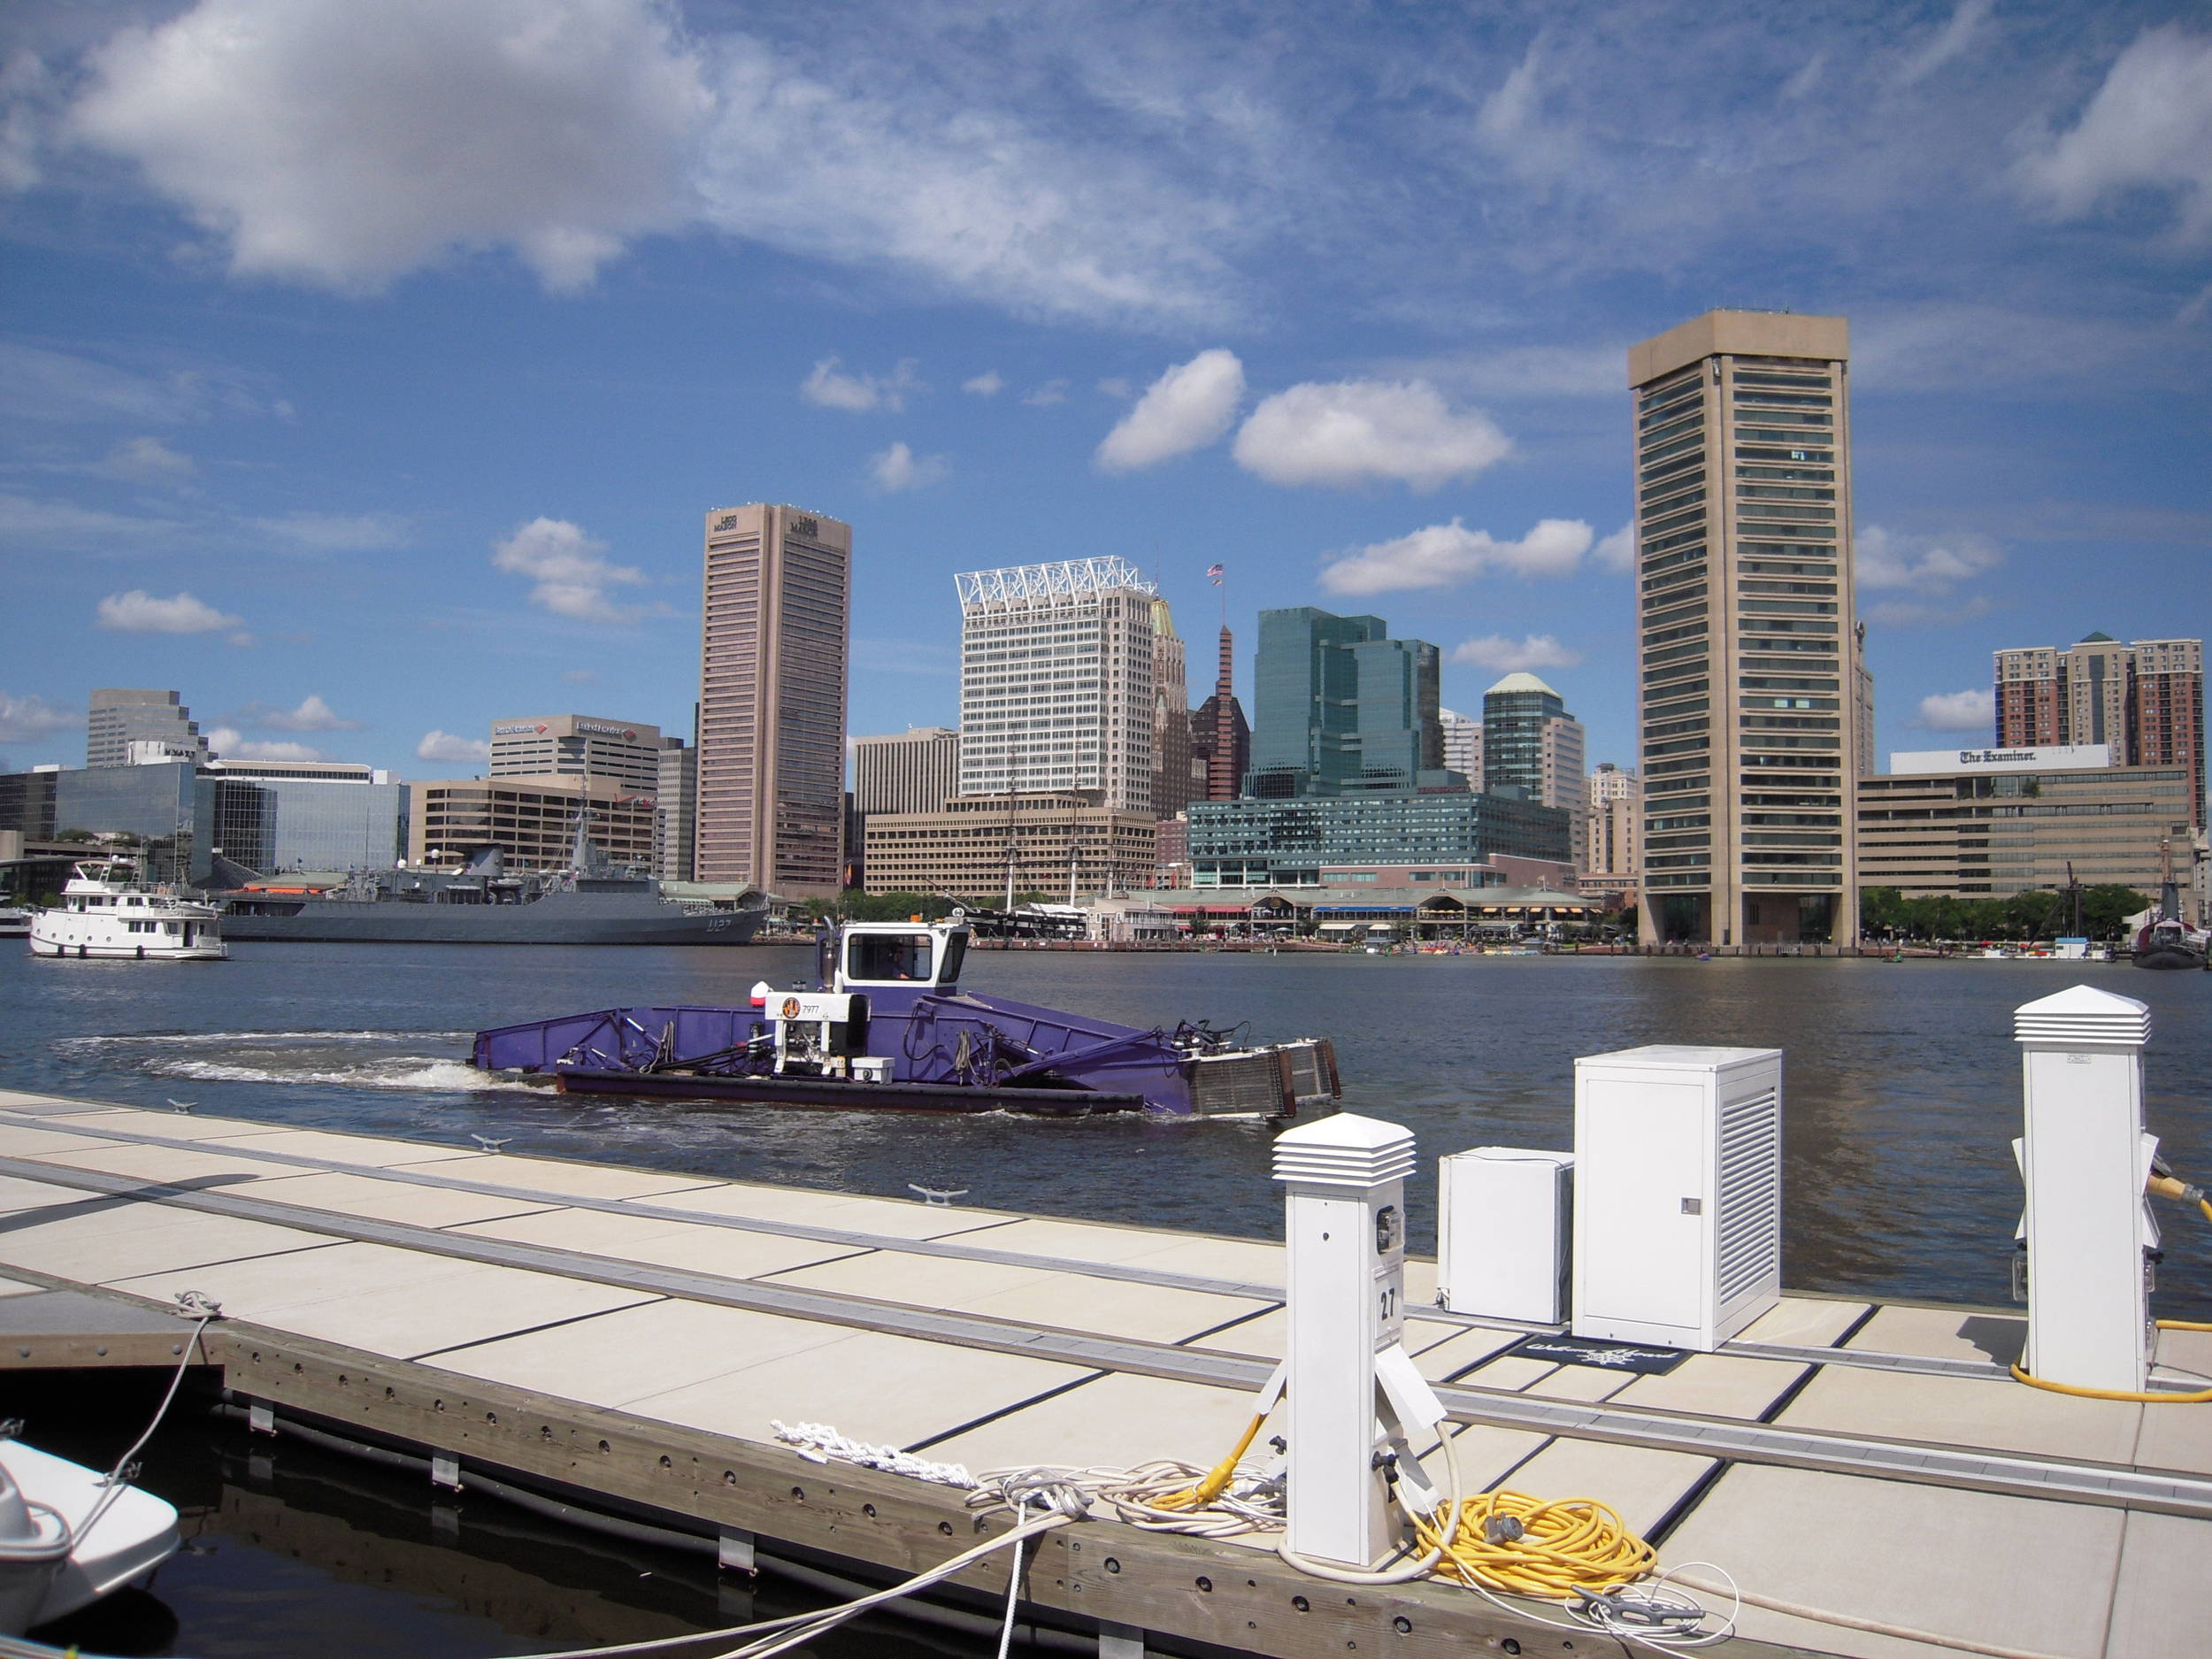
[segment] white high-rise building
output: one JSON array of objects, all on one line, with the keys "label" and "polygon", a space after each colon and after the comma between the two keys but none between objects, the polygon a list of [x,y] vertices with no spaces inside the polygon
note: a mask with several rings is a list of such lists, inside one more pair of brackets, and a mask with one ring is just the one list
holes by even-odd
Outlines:
[{"label": "white high-rise building", "polygon": [[1465,774],[1473,788],[1480,789],[1483,784],[1484,734],[1481,720],[1446,709],[1439,710],[1443,741],[1443,764],[1446,769]]},{"label": "white high-rise building", "polygon": [[1154,585],[1118,557],[1101,557],[958,574],[955,579],[963,612],[959,793],[964,797],[1080,791],[1107,808],[1148,813],[1154,763]]},{"label": "white high-rise building", "polygon": [[1584,839],[1586,856],[1581,883],[1585,893],[1613,891],[1632,894],[1638,886],[1637,840],[1641,805],[1641,787],[1636,772],[1606,762],[1588,775]]}]

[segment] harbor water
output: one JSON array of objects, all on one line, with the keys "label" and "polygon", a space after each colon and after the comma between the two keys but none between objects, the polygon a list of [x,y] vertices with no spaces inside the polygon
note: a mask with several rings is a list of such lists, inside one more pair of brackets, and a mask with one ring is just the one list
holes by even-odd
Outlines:
[{"label": "harbor water", "polygon": [[[1266,1039],[1321,1034],[1335,1041],[1349,1109],[1403,1124],[1417,1133],[1423,1167],[1408,1191],[1413,1248],[1432,1248],[1433,1159],[1471,1146],[1568,1147],[1575,1056],[1657,1041],[1776,1047],[1786,1054],[1784,1282],[1793,1289],[1994,1305],[2006,1302],[2021,1189],[2009,1144],[2020,1127],[2020,1070],[2010,1018],[2017,1003],[2085,981],[2149,1003],[2154,1033],[2145,1062],[2147,1118],[2185,1179],[2212,1178],[2212,976],[2048,961],[1179,955],[979,951],[969,957],[970,987],[1144,1025],[1201,1018]],[[475,1028],[622,1003],[741,1003],[756,979],[783,986],[810,970],[810,953],[782,947],[656,950],[242,944],[219,965],[36,961],[0,950],[0,1087],[450,1143],[491,1136],[525,1151],[902,1198],[911,1185],[964,1191],[972,1205],[1259,1237],[1279,1236],[1281,1202],[1268,1176],[1271,1129],[1256,1123],[899,1116],[562,1097],[542,1085],[473,1073],[465,1060]],[[714,1621],[712,1584],[655,1563],[602,1561],[582,1579],[480,1528],[431,1534],[427,1502],[357,1469],[200,1425],[165,1437],[185,1482],[217,1496],[198,1511],[201,1544],[166,1566],[156,1593],[173,1627],[145,1610],[134,1642],[98,1637],[109,1651],[261,1656],[303,1651],[468,1655],[617,1640]],[[2163,1317],[2212,1318],[2212,1226],[2162,1205],[2166,1251],[2154,1306]],[[454,1581],[361,1568],[362,1539],[412,1528],[501,1588],[474,1601]],[[322,1593],[345,1612],[348,1646],[304,1645]],[[904,1640],[883,1627],[848,1637],[849,1653],[890,1653]]]}]

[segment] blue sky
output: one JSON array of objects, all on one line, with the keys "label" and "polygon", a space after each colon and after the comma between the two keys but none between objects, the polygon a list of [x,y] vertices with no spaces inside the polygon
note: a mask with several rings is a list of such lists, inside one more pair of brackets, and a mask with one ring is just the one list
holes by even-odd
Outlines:
[{"label": "blue sky", "polygon": [[749,499],[795,501],[856,526],[854,731],[954,719],[957,570],[1116,552],[1156,574],[1193,644],[1194,693],[1208,689],[1220,562],[1244,680],[1256,610],[1300,603],[1373,613],[1446,649],[1445,702],[1471,711],[1500,672],[1532,666],[1589,726],[1592,758],[1632,762],[1626,345],[1717,304],[1839,313],[1851,318],[1860,584],[1885,751],[1983,740],[1990,650],[2014,644],[2206,634],[2212,606],[2212,23],[2199,5],[1214,4],[651,4],[643,0],[83,0],[12,5],[0,23],[0,766],[81,760],[84,696],[97,684],[173,686],[236,755],[319,752],[434,777],[464,770],[494,718],[576,710],[689,729],[702,514]]}]

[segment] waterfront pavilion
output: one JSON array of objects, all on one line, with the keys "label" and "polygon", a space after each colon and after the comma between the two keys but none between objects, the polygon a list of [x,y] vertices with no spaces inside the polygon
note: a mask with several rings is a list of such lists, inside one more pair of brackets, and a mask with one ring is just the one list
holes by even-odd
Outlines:
[{"label": "waterfront pavilion", "polygon": [[1161,918],[1171,918],[1173,937],[1210,935],[1345,938],[1379,926],[1414,940],[1448,941],[1532,927],[1599,925],[1607,913],[1601,899],[1541,887],[1411,888],[1393,892],[1362,887],[1319,887],[1288,889],[1210,887],[1188,889],[1156,889],[1101,902],[1100,937],[1162,936]]}]

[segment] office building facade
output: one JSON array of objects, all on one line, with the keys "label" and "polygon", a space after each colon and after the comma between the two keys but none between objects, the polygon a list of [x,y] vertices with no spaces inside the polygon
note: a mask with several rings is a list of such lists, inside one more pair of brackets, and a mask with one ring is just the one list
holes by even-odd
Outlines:
[{"label": "office building facade", "polygon": [[1150,813],[1154,762],[1154,586],[1118,557],[1100,557],[958,574],[955,581],[962,612],[959,792],[962,796],[1091,793],[1110,810]]},{"label": "office building facade", "polygon": [[706,517],[695,822],[695,875],[700,881],[749,884],[785,897],[830,897],[841,889],[843,863],[843,799],[852,538],[849,526],[789,506],[755,503],[712,511]]},{"label": "office building facade", "polygon": [[655,856],[656,820],[654,800],[614,781],[550,775],[542,777],[426,780],[409,784],[409,864],[428,867],[455,869],[480,848],[496,847],[511,872],[571,869],[580,824],[607,864],[621,870],[649,871]]},{"label": "office building facade", "polygon": [[133,764],[131,747],[135,741],[162,744],[165,758],[200,762],[208,758],[207,743],[175,691],[147,688],[104,687],[90,692],[87,729],[87,767],[95,768]]},{"label": "office building facade", "polygon": [[1606,762],[1587,777],[1581,891],[1633,895],[1640,884],[1637,841],[1642,800],[1640,782],[1635,772]]},{"label": "office building facade", "polygon": [[1309,606],[1265,611],[1260,615],[1251,763],[1243,793],[1269,799],[1363,790],[1405,790],[1440,783],[1444,764],[1440,695],[1440,653],[1425,641],[1391,639],[1383,619],[1371,616],[1340,617]]},{"label": "office building facade", "polygon": [[1251,727],[1233,689],[1233,642],[1232,631],[1225,625],[1219,631],[1217,680],[1213,691],[1190,718],[1194,772],[1203,772],[1203,789],[1193,795],[1193,800],[1235,800],[1251,764]]},{"label": "office building facade", "polygon": [[1865,886],[1894,887],[1905,896],[2005,897],[2028,890],[2062,888],[2071,878],[2085,887],[2120,883],[2156,896],[2170,843],[2179,870],[2185,871],[2191,836],[2192,774],[2182,765],[2113,766],[2108,745],[2016,747],[1893,754],[1888,773],[1863,780],[1859,801],[1860,875]]},{"label": "office building facade", "polygon": [[1439,716],[1442,736],[1443,765],[1445,769],[1461,773],[1469,780],[1471,787],[1482,787],[1484,777],[1484,728],[1481,719],[1440,708]]},{"label": "office building facade", "polygon": [[1192,799],[1203,797],[1202,778],[1195,779],[1186,648],[1177,633],[1167,601],[1155,599],[1152,612],[1154,636],[1153,685],[1153,767],[1150,809],[1156,818],[1170,818],[1185,809]]},{"label": "office building facade", "polygon": [[568,714],[497,720],[491,725],[488,777],[562,776],[603,778],[649,795],[658,788],[663,736],[658,726],[592,716]]},{"label": "office building facade", "polygon": [[863,736],[853,740],[854,810],[864,818],[878,814],[936,812],[957,792],[961,733],[950,728],[926,726],[897,734]]},{"label": "office building facade", "polygon": [[1325,866],[1358,864],[1432,867],[1485,863],[1496,854],[1543,861],[1571,874],[1570,813],[1521,798],[1447,788],[1428,791],[1359,791],[1194,803],[1189,811],[1189,853],[1194,886],[1300,886],[1318,883]]},{"label": "office building facade", "polygon": [[[265,812],[239,803],[219,818],[217,847],[226,857],[265,874],[388,868],[404,854],[406,841],[406,787],[390,772],[350,763],[235,761],[219,758],[208,764],[209,774],[257,789],[265,803]],[[257,825],[257,840],[249,840],[249,824]]]},{"label": "office building facade", "polygon": [[1853,580],[1847,323],[1841,318],[1715,311],[1631,349],[1628,369],[1636,422],[1640,769],[1644,788],[1640,924],[1644,937],[1739,944],[1856,939],[1855,792],[1861,775]]},{"label": "office building facade", "polygon": [[2184,766],[2192,773],[2196,806],[2193,821],[2200,828],[2206,822],[2206,784],[2202,641],[2177,639],[2123,642],[2094,632],[2071,648],[2014,648],[1994,653],[1994,741],[1999,748],[2095,744],[2108,746],[2115,765]]},{"label": "office building facade", "polygon": [[697,749],[680,738],[663,736],[657,760],[657,781],[654,793],[655,846],[652,873],[661,880],[690,881],[695,878],[697,778]]},{"label": "office building facade", "polygon": [[1156,833],[1150,812],[1107,806],[1094,792],[1028,792],[1011,796],[958,795],[936,812],[871,815],[865,821],[864,881],[870,893],[907,892],[948,895],[978,905],[1001,906],[1009,893],[1041,895],[1048,901],[1075,902],[1150,887],[1154,879]]}]

